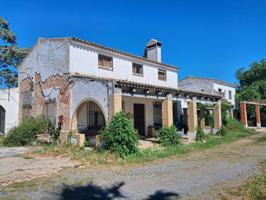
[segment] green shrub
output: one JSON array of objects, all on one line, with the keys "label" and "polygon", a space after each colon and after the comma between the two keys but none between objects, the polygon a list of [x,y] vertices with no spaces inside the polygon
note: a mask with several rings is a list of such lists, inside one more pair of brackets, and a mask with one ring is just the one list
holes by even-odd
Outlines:
[{"label": "green shrub", "polygon": [[102,132],[103,136],[103,148],[106,149],[110,150],[119,154],[120,157],[124,157],[130,154],[135,153],[138,151],[138,138],[136,133],[132,125],[131,121],[127,118],[125,113],[121,112],[119,112],[114,116],[112,120],[105,128]]},{"label": "green shrub", "polygon": [[176,127],[173,124],[172,126],[168,128],[164,128],[160,129],[159,134],[158,132],[157,138],[160,144],[160,145],[165,146],[170,146],[178,144],[179,142],[180,135],[178,134],[177,133]]},{"label": "green shrub", "polygon": [[38,118],[28,119],[24,120],[19,126],[14,128],[10,130],[7,136],[4,140],[4,145],[11,146],[21,146],[30,145],[35,141],[36,141],[38,135],[47,132],[49,124],[49,122],[46,118],[42,117],[36,117]]},{"label": "green shrub", "polygon": [[225,136],[227,134],[228,130],[229,129],[225,126],[223,124],[221,128],[216,134],[218,135]]},{"label": "green shrub", "polygon": [[196,140],[199,141],[203,141],[205,137],[204,131],[200,128],[198,126],[196,134]]},{"label": "green shrub", "polygon": [[235,119],[228,119],[226,124],[226,128],[229,130],[237,131],[238,130],[244,130],[244,125],[239,121]]}]

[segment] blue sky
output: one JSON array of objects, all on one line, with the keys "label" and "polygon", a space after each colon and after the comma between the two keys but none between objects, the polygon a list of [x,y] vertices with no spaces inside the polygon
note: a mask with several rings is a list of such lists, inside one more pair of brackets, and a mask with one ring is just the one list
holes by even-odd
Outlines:
[{"label": "blue sky", "polygon": [[145,45],[151,38],[155,38],[163,43],[162,56],[163,62],[180,68],[179,74],[180,78],[191,75],[216,78],[231,82],[236,82],[234,75],[237,68],[246,67],[253,61],[258,61],[266,57],[266,0],[181,0],[125,1],[114,0],[110,1],[83,1],[79,0],[68,1],[45,0],[41,1],[11,0],[0,0],[0,15],[9,21],[11,28],[18,38],[18,46],[23,47],[32,47],[36,42],[38,37],[55,37],[74,36],[142,56]]}]

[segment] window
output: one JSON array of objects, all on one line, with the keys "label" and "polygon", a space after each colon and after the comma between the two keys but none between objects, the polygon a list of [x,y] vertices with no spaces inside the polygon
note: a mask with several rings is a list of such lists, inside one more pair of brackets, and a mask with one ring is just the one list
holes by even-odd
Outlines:
[{"label": "window", "polygon": [[228,91],[229,95],[229,99],[232,99],[232,91]]},{"label": "window", "polygon": [[221,96],[222,93],[222,89],[220,88],[218,88],[218,91]]},{"label": "window", "polygon": [[98,62],[99,68],[110,70],[113,70],[113,58],[105,55],[99,54],[98,55]]},{"label": "window", "polygon": [[159,69],[158,72],[158,79],[164,81],[166,81],[166,71],[164,70]]},{"label": "window", "polygon": [[143,75],[143,65],[134,63],[132,63],[132,70],[133,74],[138,75]]}]

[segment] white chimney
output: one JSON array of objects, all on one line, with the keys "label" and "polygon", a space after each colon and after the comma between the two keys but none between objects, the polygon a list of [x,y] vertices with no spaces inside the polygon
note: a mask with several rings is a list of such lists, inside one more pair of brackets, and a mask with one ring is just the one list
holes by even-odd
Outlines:
[{"label": "white chimney", "polygon": [[151,39],[147,44],[145,50],[144,57],[145,57],[150,60],[158,62],[161,62],[161,47],[162,43],[155,39]]}]

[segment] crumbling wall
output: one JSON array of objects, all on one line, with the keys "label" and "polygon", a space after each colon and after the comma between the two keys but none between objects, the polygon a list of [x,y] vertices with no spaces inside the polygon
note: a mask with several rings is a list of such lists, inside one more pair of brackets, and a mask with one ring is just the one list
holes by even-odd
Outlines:
[{"label": "crumbling wall", "polygon": [[[63,120],[62,131],[69,131],[70,119],[70,94],[69,79],[69,75],[66,74],[62,76],[58,75],[53,75],[43,81],[40,74],[36,73],[32,82],[31,79],[25,79],[21,81],[20,86],[20,99],[19,108],[20,112],[19,116],[20,122],[26,117],[36,117],[40,115],[44,115],[47,116],[47,104],[51,101],[56,101],[56,116],[54,117],[58,122],[58,117],[63,116]],[[25,98],[27,93],[31,93],[32,97],[31,102],[27,102],[27,98]],[[30,112],[30,114],[27,113]]]}]

